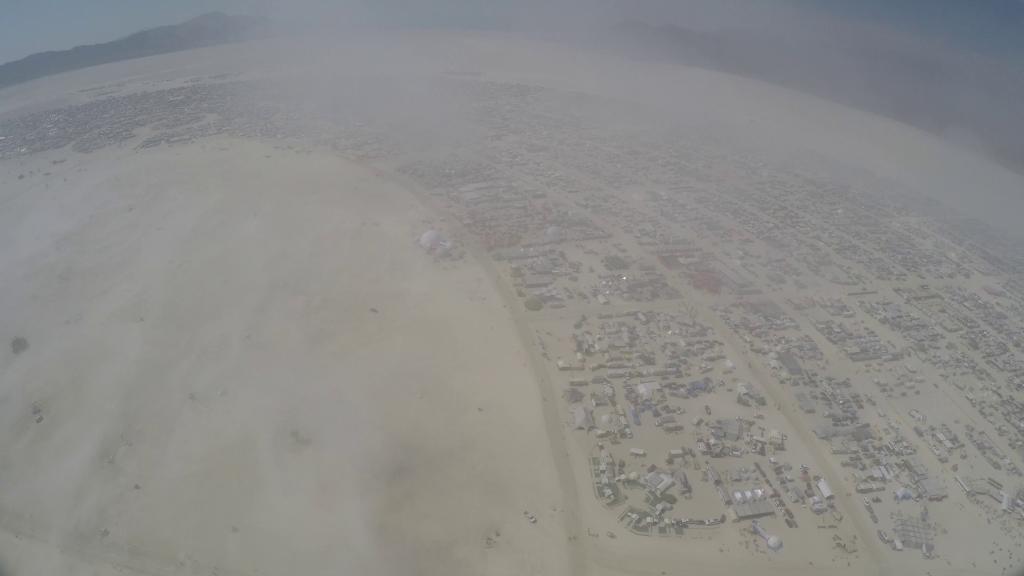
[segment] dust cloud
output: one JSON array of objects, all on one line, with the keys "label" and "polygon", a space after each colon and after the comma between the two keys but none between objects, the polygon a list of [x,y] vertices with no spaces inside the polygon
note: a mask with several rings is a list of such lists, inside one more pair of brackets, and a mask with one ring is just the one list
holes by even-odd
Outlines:
[{"label": "dust cloud", "polygon": [[[303,1],[245,5],[272,24],[273,37],[85,68],[4,89],[0,120],[0,315],[12,347],[0,360],[0,574],[649,574],[690,562],[704,572],[902,574],[934,567],[961,574],[990,559],[957,513],[997,516],[991,556],[1012,564],[1013,521],[958,493],[917,515],[941,523],[939,560],[888,548],[909,504],[876,502],[884,521],[858,492],[865,481],[818,436],[826,417],[804,415],[816,400],[836,428],[864,425],[893,446],[915,443],[953,495],[953,471],[904,415],[928,405],[936,423],[970,439],[951,451],[977,466],[1003,461],[975,445],[1017,457],[1003,430],[974,411],[1020,381],[1017,365],[974,357],[1019,345],[1019,213],[1024,213],[1020,61],[798,2],[557,0],[483,3],[463,0]],[[808,499],[800,486],[758,525],[787,539],[784,554],[777,538],[723,518],[763,485],[793,486],[804,464]],[[750,431],[724,459],[695,455],[740,420]],[[654,490],[672,480],[674,517],[637,521],[662,501]],[[905,303],[939,299],[958,312]],[[768,436],[788,445],[768,460]],[[880,407],[849,414],[864,396]],[[828,499],[827,516],[807,510]],[[723,481],[711,467],[733,467]]]}]

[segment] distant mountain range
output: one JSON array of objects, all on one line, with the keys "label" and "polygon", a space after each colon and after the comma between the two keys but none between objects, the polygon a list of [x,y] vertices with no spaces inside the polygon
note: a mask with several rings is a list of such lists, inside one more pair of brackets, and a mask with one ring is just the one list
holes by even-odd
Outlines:
[{"label": "distant mountain range", "polygon": [[1019,63],[998,60],[881,28],[836,21],[826,25],[780,30],[695,30],[669,25],[654,25],[636,21],[623,23],[608,30],[601,40],[637,58],[670,61],[754,78],[886,116],[968,146],[995,159],[1014,170],[1024,172],[1024,72]]},{"label": "distant mountain range", "polygon": [[139,32],[111,42],[76,47],[68,50],[43,52],[31,55],[19,60],[0,65],[0,88],[55,74],[102,64],[207,46],[236,42],[264,37],[269,34],[269,23],[263,18],[240,15],[228,15],[218,12],[211,12],[179,24],[159,27]]}]

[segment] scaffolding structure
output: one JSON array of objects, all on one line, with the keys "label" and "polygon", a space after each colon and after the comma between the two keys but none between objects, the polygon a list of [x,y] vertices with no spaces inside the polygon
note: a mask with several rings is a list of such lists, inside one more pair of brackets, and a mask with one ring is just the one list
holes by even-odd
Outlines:
[{"label": "scaffolding structure", "polygon": [[899,512],[895,520],[894,532],[904,546],[916,549],[923,549],[927,546],[929,548],[933,547],[934,529],[925,519],[906,516]]}]

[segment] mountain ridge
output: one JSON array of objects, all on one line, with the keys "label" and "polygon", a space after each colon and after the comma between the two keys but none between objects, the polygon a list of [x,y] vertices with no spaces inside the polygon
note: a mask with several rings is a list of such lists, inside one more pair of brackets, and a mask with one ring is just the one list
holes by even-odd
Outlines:
[{"label": "mountain ridge", "polygon": [[39,52],[14,61],[0,64],[0,89],[43,77],[103,64],[202,47],[256,39],[269,36],[269,22],[263,18],[245,15],[228,15],[221,12],[209,12],[178,24],[157,27],[137,32],[109,42],[78,46],[66,50]]}]

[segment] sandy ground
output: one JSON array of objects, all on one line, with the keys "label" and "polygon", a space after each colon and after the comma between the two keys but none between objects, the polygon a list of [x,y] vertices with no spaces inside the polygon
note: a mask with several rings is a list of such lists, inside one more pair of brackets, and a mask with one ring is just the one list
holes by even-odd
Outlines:
[{"label": "sandy ground", "polygon": [[[532,343],[535,332],[485,256],[474,248],[461,263],[437,263],[415,246],[417,235],[440,220],[418,191],[399,177],[324,154],[231,140],[204,140],[197,144],[140,152],[111,148],[85,156],[58,151],[0,165],[0,315],[5,339],[24,335],[30,348],[15,357],[4,342],[0,367],[0,573],[393,574],[657,574],[684,568],[725,575],[747,568],[767,573],[795,574],[811,556],[767,561],[740,547],[739,527],[729,525],[720,536],[669,541],[638,537],[589,538],[619,527],[592,496],[580,445],[565,437],[556,386]],[[350,51],[345,45],[306,59],[309,47],[231,46],[117,64],[44,79],[5,91],[0,113],[85,99],[76,89],[126,79],[154,88],[189,75],[244,69],[253,76],[282,74],[293,79],[293,97],[305,104],[330,104],[329,84],[351,82],[362,74],[437,76],[455,70],[475,77],[593,93],[672,114],[672,122],[775,150],[783,161],[817,154],[947,198],[970,187],[998,200],[1019,189],[1020,177],[901,125],[753,82],[702,71],[624,61],[498,37],[425,35],[409,42],[386,39]],[[406,103],[392,94],[387,102],[415,136],[460,132],[458,102]],[[880,570],[863,558],[844,572],[875,573]],[[811,555],[812,541],[791,546]],[[425,122],[416,105],[437,114]],[[527,523],[523,511],[537,514],[538,524]],[[811,449],[801,438],[793,452]]]},{"label": "sandy ground", "polygon": [[[6,330],[29,338],[28,352],[2,355],[1,426],[0,557],[12,573],[91,573],[104,567],[123,567],[145,573],[338,574],[564,573],[567,567],[558,485],[541,419],[540,401],[508,314],[478,266],[470,262],[440,265],[414,244],[427,216],[409,193],[335,157],[292,153],[253,143],[207,141],[190,147],[140,154],[125,162],[116,152],[56,166],[48,181],[73,180],[76,186],[51,186],[38,177],[4,189],[0,262],[4,273],[0,310]],[[523,517],[524,508],[540,517],[534,526]],[[44,420],[34,422],[33,404]]]}]

